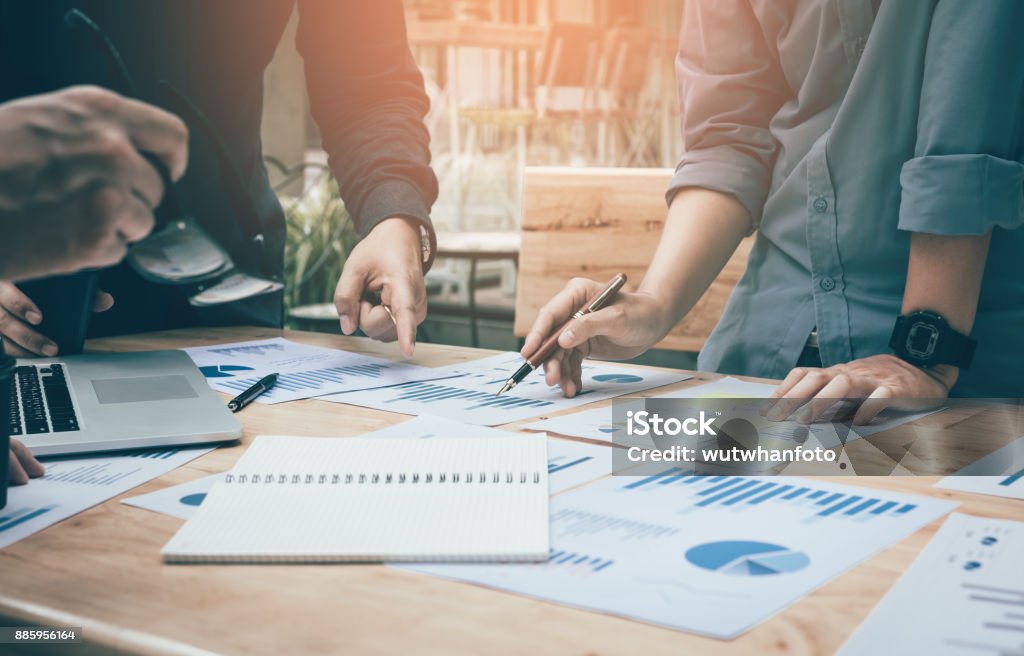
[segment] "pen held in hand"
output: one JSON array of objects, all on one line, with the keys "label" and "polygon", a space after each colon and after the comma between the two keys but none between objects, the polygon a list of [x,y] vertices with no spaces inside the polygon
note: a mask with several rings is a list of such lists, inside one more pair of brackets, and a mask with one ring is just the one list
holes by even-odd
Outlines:
[{"label": "pen held in hand", "polygon": [[609,302],[621,289],[627,280],[626,274],[620,272],[611,280],[601,292],[589,299],[585,305],[574,313],[572,317],[564,323],[547,338],[542,344],[506,381],[501,389],[497,392],[496,397],[512,389],[551,357],[559,348],[558,343],[560,336],[570,322],[588,314],[596,312],[606,306]]},{"label": "pen held in hand", "polygon": [[227,406],[233,412],[237,412],[241,410],[251,403],[257,398],[271,389],[276,384],[279,374],[273,373],[262,378],[252,386],[228,402]]}]

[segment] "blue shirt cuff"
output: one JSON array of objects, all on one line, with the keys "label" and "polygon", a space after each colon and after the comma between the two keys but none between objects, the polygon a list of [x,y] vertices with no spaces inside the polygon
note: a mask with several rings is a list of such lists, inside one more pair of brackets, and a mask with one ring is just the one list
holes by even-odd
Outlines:
[{"label": "blue shirt cuff", "polygon": [[983,154],[959,155],[924,156],[912,159],[903,164],[900,178],[902,193],[898,226],[900,230],[941,235],[982,235],[996,227],[1015,229],[1024,225],[1024,164]]},{"label": "blue shirt cuff", "polygon": [[751,218],[751,231],[755,230],[760,222],[770,183],[770,173],[760,161],[730,147],[716,147],[684,153],[670,183],[666,198],[669,203],[680,189],[691,187],[699,187],[733,195],[748,211]]}]

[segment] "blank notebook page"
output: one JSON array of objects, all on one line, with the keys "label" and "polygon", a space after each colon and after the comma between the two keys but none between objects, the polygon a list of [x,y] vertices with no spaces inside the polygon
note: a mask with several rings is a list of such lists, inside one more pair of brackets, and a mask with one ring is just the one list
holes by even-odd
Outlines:
[{"label": "blank notebook page", "polygon": [[518,435],[508,438],[423,440],[259,436],[223,481],[216,484],[199,509],[161,551],[166,562],[509,561],[543,561],[549,554],[546,439],[544,435]]}]

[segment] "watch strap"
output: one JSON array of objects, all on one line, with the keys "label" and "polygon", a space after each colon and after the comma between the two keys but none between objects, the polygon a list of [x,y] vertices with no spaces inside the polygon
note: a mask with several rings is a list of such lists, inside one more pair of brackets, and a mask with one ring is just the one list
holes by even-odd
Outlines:
[{"label": "watch strap", "polygon": [[[928,312],[917,312],[898,317],[890,340],[890,346],[899,357],[918,366],[932,366],[940,364],[946,364],[967,370],[972,363],[977,344],[976,340],[954,330],[941,316]],[[909,343],[916,324],[923,323],[936,333],[933,347],[928,354],[913,353]],[[921,321],[926,318],[930,321]]]}]

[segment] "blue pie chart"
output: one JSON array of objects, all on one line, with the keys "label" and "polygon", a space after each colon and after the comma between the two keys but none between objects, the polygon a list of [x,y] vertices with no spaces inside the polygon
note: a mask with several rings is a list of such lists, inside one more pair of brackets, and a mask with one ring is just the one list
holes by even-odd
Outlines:
[{"label": "blue pie chart", "polygon": [[685,554],[685,558],[692,564],[703,569],[736,576],[768,576],[800,571],[810,564],[810,559],[805,553],[775,544],[751,541],[721,541],[701,544],[691,548]]},{"label": "blue pie chart", "polygon": [[207,495],[204,491],[204,493],[195,493],[183,496],[179,500],[180,503],[184,505],[196,507],[200,506],[205,499]]},{"label": "blue pie chart", "polygon": [[207,378],[219,378],[234,377],[238,372],[253,371],[252,367],[240,365],[210,365],[200,367],[201,373]]},{"label": "blue pie chart", "polygon": [[628,374],[610,373],[608,374],[598,374],[593,376],[593,380],[600,382],[623,383],[632,383],[641,382],[645,379],[639,376]]}]

